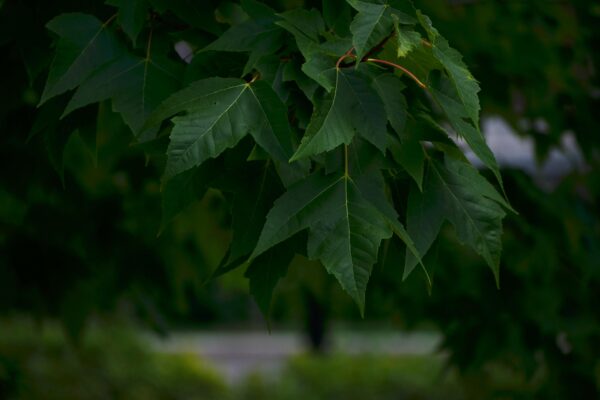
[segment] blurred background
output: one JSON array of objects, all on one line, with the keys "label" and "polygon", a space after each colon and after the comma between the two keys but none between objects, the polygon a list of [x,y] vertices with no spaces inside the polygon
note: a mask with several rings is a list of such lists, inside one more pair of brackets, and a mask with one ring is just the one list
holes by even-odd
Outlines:
[{"label": "blurred background", "polygon": [[[366,319],[361,319],[356,307],[319,265],[296,256],[286,277],[277,287],[269,326],[249,295],[243,269],[206,282],[226,251],[231,235],[227,195],[212,190],[157,236],[160,225],[160,164],[147,159],[157,149],[150,145],[132,145],[131,133],[107,103],[77,120],[78,130],[51,125],[35,111],[51,55],[51,38],[43,25],[57,14],[75,10],[105,15],[103,2],[0,0],[0,369],[0,399],[528,399],[591,399],[600,397],[600,141],[599,109],[600,3],[593,1],[414,0],[416,6],[429,15],[438,29],[462,55],[482,87],[483,129],[503,169],[506,191],[518,214],[505,219],[500,291],[480,258],[457,242],[451,230],[445,231],[424,260],[433,273],[433,290],[430,296],[419,273],[402,282],[402,266],[393,262],[404,250],[393,240],[385,244],[385,256],[375,268],[367,293]],[[299,6],[320,7],[320,1],[267,1],[279,11]]]}]

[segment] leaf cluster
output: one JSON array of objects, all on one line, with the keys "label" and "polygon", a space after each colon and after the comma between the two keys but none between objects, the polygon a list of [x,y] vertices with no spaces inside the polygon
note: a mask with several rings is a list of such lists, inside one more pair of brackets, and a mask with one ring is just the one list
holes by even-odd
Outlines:
[{"label": "leaf cluster", "polygon": [[268,311],[274,287],[296,253],[321,262],[363,311],[366,287],[383,242],[397,236],[406,246],[404,278],[420,265],[430,286],[430,277],[422,261],[446,220],[452,224],[460,241],[472,247],[490,266],[498,282],[503,217],[511,208],[503,196],[469,163],[455,139],[462,138],[503,186],[497,164],[479,128],[479,86],[459,54],[433,26],[431,20],[409,2],[398,0],[324,0],[322,8],[279,12],[256,0],[198,6],[186,1],[139,0],[127,1],[109,0],[116,13],[102,20],[90,14],[72,13],[57,16],[46,25],[56,36],[56,49],[39,107],[62,122],[77,124],[76,116],[98,102],[110,101],[139,142],[148,149],[158,147],[165,157],[162,185],[163,225],[211,188],[226,193],[231,200],[233,241],[215,277],[245,264],[251,291],[264,311]]}]

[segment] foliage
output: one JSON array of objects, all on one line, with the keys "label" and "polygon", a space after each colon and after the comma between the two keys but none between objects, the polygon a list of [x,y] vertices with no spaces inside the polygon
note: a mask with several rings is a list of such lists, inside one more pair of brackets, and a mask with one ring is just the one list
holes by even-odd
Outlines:
[{"label": "foliage", "polygon": [[[449,135],[461,135],[501,183],[498,166],[479,129],[479,86],[458,54],[432,25],[429,18],[406,2],[349,1],[339,7],[352,7],[344,30],[338,21],[323,18],[318,10],[296,9],[278,13],[263,3],[247,0],[235,7],[235,19],[217,6],[214,16],[223,16],[229,27],[181,18],[194,12],[190,5],[170,6],[153,1],[136,6],[113,2],[118,12],[103,20],[86,13],[67,13],[56,16],[46,26],[57,36],[56,48],[39,104],[40,114],[51,105],[58,111],[47,123],[60,114],[59,126],[73,120],[68,130],[82,130],[77,118],[80,110],[109,99],[115,112],[119,113],[139,143],[146,144],[169,138],[162,182],[164,224],[185,206],[204,195],[202,187],[251,196],[232,208],[233,238],[229,254],[217,275],[242,264],[248,264],[250,284],[265,312],[275,283],[297,251],[321,262],[364,312],[365,291],[382,242],[396,234],[408,247],[406,277],[428,250],[445,218],[453,223],[461,240],[474,248],[490,266],[497,280],[501,248],[501,222],[509,205],[464,157]],[[214,53],[217,60],[228,58],[232,52],[247,57],[242,70],[231,71],[206,67],[204,57]],[[258,186],[248,190],[230,182],[250,167],[261,171]],[[403,227],[397,212],[399,197],[412,198],[407,209],[408,231]],[[172,57],[174,44],[194,50],[185,60]],[[296,233],[308,229],[306,245],[297,244]],[[447,131],[436,119],[438,108],[452,129]],[[423,221],[431,213],[423,207],[438,209],[436,221]],[[226,159],[235,166],[225,172],[218,166]],[[174,22],[188,26],[184,33],[171,27]],[[69,97],[66,107],[53,105],[65,97]],[[207,44],[216,32],[207,28],[223,29]],[[200,68],[209,76],[194,74]],[[398,63],[410,65],[415,73]],[[416,183],[407,185],[409,175]]]},{"label": "foliage", "polygon": [[[549,3],[502,3],[454,4],[429,0],[422,5],[452,41],[461,49],[483,87],[481,102],[488,114],[501,114],[519,134],[532,141],[540,164],[559,147],[565,133],[573,134],[584,155],[586,168],[573,170],[564,179],[551,175],[545,178],[529,177],[520,171],[503,169],[503,177],[513,205],[521,216],[508,216],[504,224],[501,291],[496,291],[488,276],[480,273],[480,261],[467,249],[461,248],[445,228],[424,260],[431,270],[436,289],[431,296],[423,295],[419,284],[409,278],[398,291],[399,279],[393,272],[393,261],[376,271],[369,303],[378,303],[378,308],[368,308],[368,313],[385,318],[392,314],[404,328],[419,327],[427,314],[445,336],[442,349],[450,354],[449,364],[459,367],[462,379],[474,398],[512,397],[539,398],[597,397],[600,387],[597,346],[599,330],[596,293],[600,290],[597,259],[600,246],[600,213],[598,195],[598,135],[591,135],[598,123],[591,118],[598,101],[593,92],[598,83],[597,75],[587,68],[598,65],[598,55],[593,49],[600,15],[589,2]],[[522,383],[503,387],[494,386],[493,379],[499,369]],[[399,254],[393,242],[387,253]],[[463,31],[479,33],[466,38]],[[547,121],[547,130],[540,124],[534,121]]]},{"label": "foliage", "polygon": [[92,329],[85,342],[75,349],[69,345],[62,331],[52,324],[47,324],[41,334],[33,329],[32,324],[17,320],[3,319],[3,329],[0,335],[0,394],[3,399],[199,399],[223,399],[228,390],[221,377],[194,356],[153,354],[147,350],[137,334],[113,321],[110,328],[103,327]]},{"label": "foliage", "polygon": [[[267,81],[287,106],[294,151],[311,121],[313,107],[335,83],[335,62],[354,44],[333,42],[330,32],[351,42],[359,7],[382,11],[375,2],[313,1],[264,1],[278,12],[272,32],[268,20],[251,25],[243,8],[230,2],[206,1],[201,5],[216,12],[189,12],[185,1],[70,1],[0,1],[0,47],[5,61],[0,66],[0,166],[0,313],[16,310],[60,317],[75,337],[89,315],[135,304],[138,316],[162,328],[168,322],[246,321],[251,307],[235,295],[247,291],[242,269],[201,286],[223,258],[222,272],[244,263],[256,244],[242,238],[259,237],[265,217],[276,199],[283,195],[290,176],[253,140],[258,128],[218,157],[161,183],[172,124],[166,122],[132,142],[130,131],[147,108],[126,108],[129,93],[154,105],[176,85],[154,66],[166,64],[181,88],[215,75],[249,81],[260,72],[252,87]],[[526,389],[544,398],[598,397],[597,298],[598,199],[597,70],[598,5],[585,0],[512,2],[420,0],[416,3],[455,49],[459,49],[483,90],[478,94],[484,114],[498,114],[533,145],[540,163],[560,145],[563,133],[571,132],[584,154],[588,170],[574,173],[557,190],[539,191],[534,180],[503,170],[504,184],[519,217],[509,216],[502,235],[501,290],[497,291],[490,274],[481,272],[481,259],[456,241],[456,234],[440,221],[439,207],[429,210],[430,220],[408,218],[407,209],[422,192],[414,189],[438,185],[438,195],[450,196],[428,172],[432,163],[443,164],[459,155],[441,130],[462,126],[471,117],[450,119],[441,105],[406,74],[390,73],[374,76],[371,85],[389,117],[385,168],[386,200],[394,206],[418,250],[431,241],[431,249],[420,254],[436,287],[429,298],[417,276],[402,281],[402,263],[407,273],[419,264],[397,237],[383,240],[366,295],[366,318],[409,328],[433,323],[443,331],[450,362],[459,366],[463,377],[481,389],[489,389],[489,365],[501,363],[527,383]],[[44,90],[55,47],[68,56],[81,42],[64,43],[60,32],[47,31],[44,24],[61,14],[75,12],[106,22],[115,12],[102,43],[119,43],[113,66],[132,65],[118,85],[96,85],[111,63],[101,66],[82,87],[72,113],[59,120],[73,95],[69,91],[36,107]],[[286,278],[279,285],[273,316],[276,321],[296,320],[314,311],[318,318],[352,319],[357,314],[342,294],[306,257],[294,257]],[[369,58],[395,61],[410,70],[420,82],[444,78],[451,89],[459,88],[440,60],[430,58],[423,43],[436,40],[445,62],[454,59],[434,32],[417,25],[414,30],[384,11],[380,22],[395,34]],[[306,254],[306,232],[257,257],[245,272],[261,308],[268,309],[274,284],[289,270],[268,260],[289,260],[291,250]],[[330,172],[344,163],[342,149],[309,158],[312,166]],[[262,48],[247,42],[213,42],[232,26],[258,43],[276,33]],[[149,74],[162,75],[166,86],[141,95],[145,80],[139,73],[147,63]],[[292,8],[300,5],[321,10],[327,27],[323,31],[316,12],[300,11],[310,23],[298,28]],[[362,61],[355,69],[350,56],[342,64],[341,72],[350,76],[379,68]],[[192,47],[178,56],[173,51],[173,44],[184,41]],[[393,136],[413,130],[428,135],[424,142],[421,137]],[[423,60],[437,64],[434,71],[420,69]],[[375,143],[354,138],[377,155]],[[570,343],[572,351],[565,355],[556,343]],[[354,124],[367,125],[372,120],[347,119]],[[146,60],[151,30],[153,52]],[[280,58],[264,56],[267,52],[283,53]],[[440,223],[438,241],[430,238]],[[430,226],[425,235],[414,226]],[[86,96],[101,103],[84,104]],[[246,212],[255,203],[257,214]],[[251,18],[263,18],[256,9]],[[433,104],[433,112],[421,110]]]},{"label": "foliage", "polygon": [[[443,370],[443,361],[440,357],[423,356],[353,355],[333,354],[326,356],[300,356],[291,360],[277,380],[271,380],[267,377],[256,374],[247,378],[240,391],[242,399],[250,399],[273,398],[279,400],[292,400],[308,398],[319,400],[335,398],[354,399],[463,399],[460,388],[456,385],[453,375]],[[335,375],[329,372],[336,371]]]},{"label": "foliage", "polygon": [[[457,250],[457,244],[447,232],[441,232],[447,239],[434,244],[433,254],[425,260],[431,267],[436,289],[430,297],[423,296],[419,287],[408,282],[387,308],[377,311],[385,315],[400,309],[401,319],[408,328],[423,322],[422,315],[429,315],[444,334],[441,348],[449,354],[449,364],[459,368],[461,379],[471,398],[490,398],[504,393],[514,397],[523,396],[557,399],[572,396],[595,397],[600,387],[597,343],[600,338],[597,304],[600,284],[597,261],[600,248],[598,219],[592,216],[593,204],[597,204],[597,189],[592,193],[594,202],[579,198],[576,188],[582,178],[572,178],[565,181],[550,198],[519,171],[503,171],[507,188],[518,195],[512,198],[536,225],[525,223],[519,218],[508,218],[505,227],[502,290],[496,291],[492,282],[480,272],[479,262],[472,252]],[[386,267],[381,276],[375,274],[375,281],[388,281],[387,291],[394,287],[393,278]],[[511,385],[501,385],[496,382],[498,374],[510,376]],[[483,303],[480,297],[486,295],[488,299]]]},{"label": "foliage", "polygon": [[[462,398],[453,375],[443,373],[442,358],[429,356],[364,356],[335,354],[325,357],[302,355],[287,361],[279,373],[266,375],[256,374],[246,376],[243,380],[226,384],[222,376],[196,354],[164,353],[148,350],[148,336],[118,322],[98,321],[80,345],[75,348],[69,345],[67,336],[54,323],[46,323],[41,333],[35,331],[31,320],[15,319],[2,319],[3,330],[0,334],[0,395],[5,399],[188,399],[200,400],[285,399],[291,400],[307,398],[324,399],[341,397],[351,399],[383,399],[416,398],[421,399]],[[334,377],[328,376],[331,370],[337,371]],[[367,372],[363,368],[366,364],[371,366]]]}]

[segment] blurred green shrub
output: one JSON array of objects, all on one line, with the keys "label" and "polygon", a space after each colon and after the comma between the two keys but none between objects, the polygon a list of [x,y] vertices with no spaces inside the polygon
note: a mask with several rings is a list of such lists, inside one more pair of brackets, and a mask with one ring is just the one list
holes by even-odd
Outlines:
[{"label": "blurred green shrub", "polygon": [[371,355],[351,356],[338,354],[327,356],[302,356],[292,359],[278,380],[270,380],[258,374],[251,375],[239,389],[239,400],[263,399],[278,400],[327,400],[331,399],[360,400],[446,399],[450,400],[462,398],[460,388],[455,384],[453,375],[443,370],[443,358],[431,356],[381,356]]},{"label": "blurred green shrub", "polygon": [[144,342],[129,329],[112,325],[91,329],[79,345],[68,344],[66,337],[56,325],[44,324],[39,330],[22,321],[6,321],[2,320],[0,334],[0,399],[55,400],[89,400],[114,399],[141,400],[176,399],[219,400],[227,397],[227,387],[219,375],[200,361],[197,356],[153,354],[144,346]]}]

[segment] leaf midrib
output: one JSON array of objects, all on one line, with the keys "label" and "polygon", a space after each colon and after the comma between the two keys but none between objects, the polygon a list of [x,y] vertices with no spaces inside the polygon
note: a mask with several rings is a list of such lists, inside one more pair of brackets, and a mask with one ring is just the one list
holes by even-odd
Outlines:
[{"label": "leaf midrib", "polygon": [[[263,115],[263,119],[268,126],[270,130],[274,137],[277,137],[276,133],[275,135],[275,130],[267,113],[262,104],[260,100],[254,91],[251,85],[249,85],[250,92],[256,101],[257,104],[260,110]],[[279,146],[281,152],[284,154],[286,153],[281,144],[279,140],[275,140]],[[287,154],[285,158],[289,158],[287,156]]]},{"label": "leaf midrib", "polygon": [[[287,226],[292,218],[294,218],[298,214],[310,204],[314,202],[318,198],[322,196],[322,195],[340,182],[340,180],[344,178],[344,176],[341,176],[329,184],[309,199],[308,201],[304,202],[304,206],[303,206],[297,211],[285,218],[284,223],[279,224],[278,232],[281,226]],[[267,250],[262,250],[258,254],[255,250],[249,259],[254,259]]]},{"label": "leaf midrib", "polygon": [[[189,109],[189,104],[194,103],[202,99],[219,94],[219,93],[234,89],[234,88],[244,86],[247,84],[245,83],[239,83],[235,85],[230,86],[213,91],[209,93],[205,93],[199,96],[194,97],[190,99],[177,103],[176,106],[170,107],[167,113],[163,113],[164,117],[161,117],[161,120],[168,118],[182,111]],[[165,102],[169,100],[168,98]]]},{"label": "leaf midrib", "polygon": [[223,112],[219,114],[217,118],[215,118],[213,122],[202,132],[198,136],[181,154],[180,152],[179,159],[187,156],[189,151],[202,139],[211,131],[212,131],[214,127],[221,119],[224,115],[228,113],[231,108],[238,102],[240,98],[245,92],[248,87],[247,85],[241,85],[245,87],[239,92],[239,94]]}]

